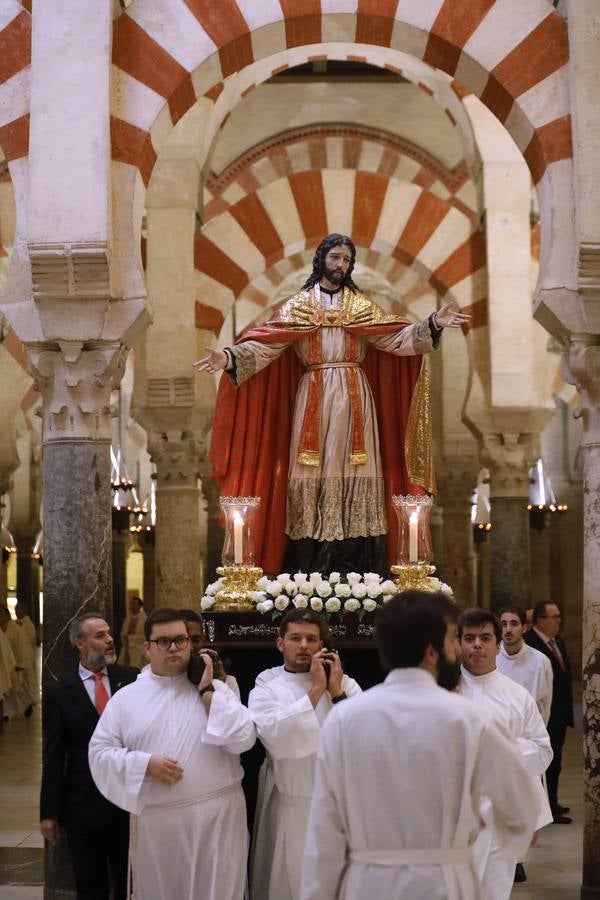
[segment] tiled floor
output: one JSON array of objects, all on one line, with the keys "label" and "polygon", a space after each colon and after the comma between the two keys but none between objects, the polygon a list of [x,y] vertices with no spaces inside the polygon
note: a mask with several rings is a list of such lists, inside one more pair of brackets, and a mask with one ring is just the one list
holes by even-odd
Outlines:
[{"label": "tiled floor", "polygon": [[[580,878],[582,859],[582,833],[583,811],[582,795],[581,732],[569,730],[561,778],[561,803],[570,806],[574,822],[571,826],[552,825],[543,830],[537,847],[530,850],[525,865],[528,878],[527,882],[514,888],[512,896],[516,900],[578,900],[580,893]],[[40,710],[37,706],[31,719],[9,722],[0,734],[0,848],[41,848],[43,844],[38,829],[38,799],[41,764],[41,733]],[[0,861],[0,900],[41,900],[43,892],[42,886],[20,886],[1,883],[10,881],[10,864],[4,866]],[[17,858],[26,858],[28,854],[19,854]]]}]

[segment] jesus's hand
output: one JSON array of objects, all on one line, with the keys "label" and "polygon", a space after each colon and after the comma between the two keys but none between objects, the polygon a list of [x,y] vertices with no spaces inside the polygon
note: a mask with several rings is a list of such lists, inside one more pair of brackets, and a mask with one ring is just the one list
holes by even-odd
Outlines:
[{"label": "jesus's hand", "polygon": [[222,351],[212,349],[207,347],[207,355],[198,360],[194,365],[194,368],[201,372],[213,373],[222,369],[225,369],[228,363],[228,358],[226,353]]},{"label": "jesus's hand", "polygon": [[166,785],[173,785],[180,781],[183,776],[183,769],[178,765],[177,761],[166,757],[158,756],[151,756],[146,770],[146,774],[151,777]]},{"label": "jesus's hand", "polygon": [[434,318],[435,323],[438,328],[449,327],[455,328],[464,326],[468,323],[471,317],[467,314],[461,312],[455,308],[453,303],[448,303],[435,313]]}]

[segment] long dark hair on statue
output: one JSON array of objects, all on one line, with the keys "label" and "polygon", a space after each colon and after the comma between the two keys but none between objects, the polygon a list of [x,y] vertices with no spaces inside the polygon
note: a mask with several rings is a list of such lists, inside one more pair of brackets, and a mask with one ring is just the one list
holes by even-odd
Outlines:
[{"label": "long dark hair on statue", "polygon": [[351,277],[355,262],[356,256],[356,248],[349,236],[340,234],[334,233],[324,238],[318,246],[313,259],[313,269],[311,274],[303,286],[302,290],[310,289],[322,279],[325,269],[325,259],[330,250],[337,246],[347,246],[351,254],[351,261],[345,277],[340,286],[341,287],[347,286],[354,292],[360,291],[358,287],[354,282]]}]

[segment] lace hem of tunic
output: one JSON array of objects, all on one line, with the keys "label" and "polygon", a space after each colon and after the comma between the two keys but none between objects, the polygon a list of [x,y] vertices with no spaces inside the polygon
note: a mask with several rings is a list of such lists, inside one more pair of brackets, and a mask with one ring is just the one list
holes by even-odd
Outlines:
[{"label": "lace hem of tunic", "polygon": [[235,383],[239,386],[253,376],[256,370],[256,358],[252,349],[245,347],[243,343],[227,349],[234,355],[236,366],[236,378]]},{"label": "lace hem of tunic", "polygon": [[290,480],[288,484],[287,501],[287,523],[286,532],[292,540],[310,538],[320,541],[342,540],[358,537],[372,537],[387,534],[387,524],[383,477],[360,477],[350,478],[334,477],[322,479],[312,478]]}]

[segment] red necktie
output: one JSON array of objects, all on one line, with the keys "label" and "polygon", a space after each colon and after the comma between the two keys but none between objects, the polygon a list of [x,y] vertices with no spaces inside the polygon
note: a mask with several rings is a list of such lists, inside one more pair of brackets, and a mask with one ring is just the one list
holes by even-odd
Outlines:
[{"label": "red necktie", "polygon": [[564,661],[560,652],[554,640],[555,639],[550,639],[548,643],[551,650],[556,659],[560,666],[564,670],[565,668]]},{"label": "red necktie", "polygon": [[109,700],[109,696],[103,681],[104,676],[102,672],[95,672],[92,676],[95,682],[94,689],[94,702],[99,716],[102,714]]}]

